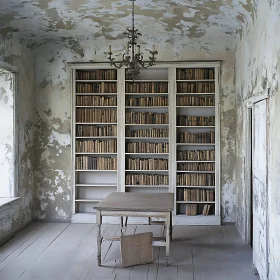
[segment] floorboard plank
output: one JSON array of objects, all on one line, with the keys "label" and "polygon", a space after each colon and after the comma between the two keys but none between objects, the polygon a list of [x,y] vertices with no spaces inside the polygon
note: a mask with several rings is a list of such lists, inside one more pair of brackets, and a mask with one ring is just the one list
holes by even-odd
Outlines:
[{"label": "floorboard plank", "polygon": [[0,247],[0,263],[1,263],[14,252],[14,251],[20,247],[26,242],[30,240],[30,238],[40,230],[45,227],[47,227],[45,223],[34,222],[36,223],[33,223],[22,231],[14,236],[14,237]]},{"label": "floorboard plank", "polygon": [[57,277],[59,279],[78,279],[79,275],[75,278],[75,271],[81,260],[76,259],[76,251],[79,246],[87,235],[92,230],[93,226],[92,224],[86,224],[82,227],[76,224],[70,224],[49,246],[46,250],[41,253],[29,267],[23,275],[19,278],[20,280],[37,279],[44,277],[43,279],[53,279]]},{"label": "floorboard plank", "polygon": [[[23,250],[19,250],[19,252],[16,257],[5,266],[1,269],[0,274],[0,280],[9,280],[20,279],[20,276],[23,276],[25,272],[28,268],[34,261],[38,257],[47,249],[50,245],[69,225],[68,223],[50,223],[40,231],[32,237],[29,241],[24,244],[25,245]],[[9,259],[9,257],[2,263],[5,265],[5,261]]]}]

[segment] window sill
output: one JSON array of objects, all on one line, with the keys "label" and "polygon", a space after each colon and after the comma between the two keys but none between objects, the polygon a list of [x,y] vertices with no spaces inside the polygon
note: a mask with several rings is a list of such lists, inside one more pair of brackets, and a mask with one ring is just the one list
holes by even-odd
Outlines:
[{"label": "window sill", "polygon": [[10,205],[11,204],[15,201],[19,200],[19,197],[14,197],[12,198],[0,198],[0,208],[4,206]]}]

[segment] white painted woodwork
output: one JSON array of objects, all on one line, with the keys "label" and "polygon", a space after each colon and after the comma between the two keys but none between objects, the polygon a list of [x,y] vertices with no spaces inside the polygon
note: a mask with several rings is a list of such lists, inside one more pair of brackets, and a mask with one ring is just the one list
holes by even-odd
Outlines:
[{"label": "white painted woodwork", "polygon": [[253,264],[257,270],[262,280],[263,279],[267,279],[268,271],[268,254],[267,250],[268,246],[267,232],[268,228],[267,223],[267,161],[267,100],[265,99],[253,104],[253,141],[252,152],[253,182]]},{"label": "white painted woodwork", "polygon": [[[95,203],[91,202],[77,201],[78,199],[86,199],[91,200],[102,199],[112,192],[116,191],[123,192],[157,192],[159,193],[168,191],[176,194],[177,185],[176,187],[177,163],[182,161],[176,161],[176,153],[177,149],[216,149],[216,160],[211,162],[215,163],[215,179],[216,185],[206,189],[215,189],[215,216],[200,216],[190,217],[183,215],[175,216],[177,211],[174,211],[173,223],[184,224],[213,224],[217,225],[221,223],[220,214],[220,108],[219,100],[220,88],[220,62],[214,61],[212,62],[159,62],[151,68],[141,72],[141,81],[151,81],[168,82],[168,93],[162,93],[152,95],[168,96],[169,107],[159,106],[144,108],[143,111],[150,109],[156,112],[166,112],[167,107],[169,114],[169,124],[156,125],[162,128],[169,128],[169,138],[137,138],[125,137],[125,131],[126,127],[141,128],[155,127],[155,125],[140,124],[134,125],[125,125],[125,112],[129,108],[125,106],[125,98],[131,96],[149,96],[149,94],[137,93],[125,93],[125,69],[118,69],[117,76],[117,137],[76,137],[76,139],[117,139],[117,148],[118,170],[108,171],[76,171],[74,163],[75,159],[75,76],[76,69],[113,69],[109,63],[76,63],[70,64],[72,71],[72,143],[73,181],[72,180],[73,192],[73,212],[72,223],[85,222],[96,222],[95,213],[92,209]],[[215,106],[176,106],[176,68],[215,68]],[[140,156],[162,157],[169,159],[169,170],[163,171],[153,171],[164,174],[168,171],[169,177],[169,186],[133,186],[125,185],[125,172],[132,172],[125,169],[125,158],[133,155]],[[198,116],[207,116],[211,113],[215,113],[216,122],[214,127],[185,127],[191,132],[203,132],[211,130],[215,132],[215,144],[202,144],[176,143],[176,133],[178,126],[176,126],[176,118],[177,110],[184,112],[188,111],[191,115]],[[125,153],[125,141],[139,141],[147,140],[156,142],[162,140],[169,143],[169,153]],[[208,95],[208,93],[192,93],[191,95]],[[178,96],[190,95],[188,93],[177,93]],[[81,197],[75,198],[79,194],[83,194],[82,198]],[[137,110],[137,106],[129,109]],[[176,195],[174,197],[174,203],[176,203]],[[148,170],[147,174],[154,172]],[[189,188],[202,188],[193,186]],[[96,95],[89,92],[88,95]],[[194,161],[184,161],[187,162],[196,162]],[[182,127],[179,129],[186,129]]]}]

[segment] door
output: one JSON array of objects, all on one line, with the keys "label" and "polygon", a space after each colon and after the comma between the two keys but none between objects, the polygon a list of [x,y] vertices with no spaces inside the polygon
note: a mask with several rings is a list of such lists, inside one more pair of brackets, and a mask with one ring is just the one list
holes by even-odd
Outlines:
[{"label": "door", "polygon": [[259,275],[262,280],[267,279],[267,269],[268,271],[267,262],[267,107],[266,109],[267,104],[266,99],[253,104],[253,116],[252,159],[252,166],[253,202],[253,267],[257,269]]}]

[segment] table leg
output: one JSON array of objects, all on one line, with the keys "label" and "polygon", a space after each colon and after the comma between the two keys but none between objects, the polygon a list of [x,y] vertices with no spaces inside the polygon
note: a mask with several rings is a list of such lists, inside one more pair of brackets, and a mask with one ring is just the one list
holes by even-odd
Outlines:
[{"label": "table leg", "polygon": [[168,212],[166,216],[165,224],[166,228],[166,266],[168,266],[169,257],[170,245],[170,222],[171,216],[169,212]]},{"label": "table leg", "polygon": [[126,233],[127,225],[128,217],[126,216],[121,216],[121,235],[125,235]]},{"label": "table leg", "polygon": [[172,241],[173,231],[172,215],[172,210],[170,213],[170,241]]},{"label": "table leg", "polygon": [[98,227],[97,244],[97,258],[98,266],[102,265],[101,264],[101,246],[102,240],[101,231],[102,219],[101,212],[100,210],[96,210],[96,222]]}]

